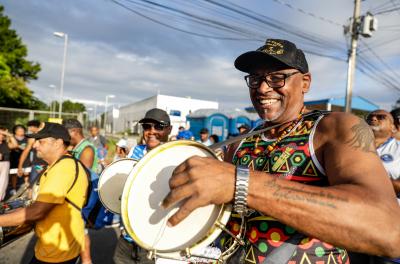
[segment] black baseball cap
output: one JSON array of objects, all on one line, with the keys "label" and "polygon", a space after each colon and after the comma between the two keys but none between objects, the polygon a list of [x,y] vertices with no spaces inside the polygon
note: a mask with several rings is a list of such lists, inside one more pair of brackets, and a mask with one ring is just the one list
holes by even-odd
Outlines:
[{"label": "black baseball cap", "polygon": [[30,138],[39,139],[51,137],[57,139],[61,139],[65,142],[69,143],[71,139],[68,132],[66,128],[60,124],[47,122],[44,122],[42,128],[36,133],[31,134],[27,135],[26,136]]},{"label": "black baseball cap", "polygon": [[293,68],[298,70],[303,74],[309,72],[307,61],[304,54],[302,50],[298,49],[295,44],[289,41],[280,39],[267,39],[264,45],[255,51],[250,51],[243,54],[238,57],[235,61],[235,67],[239,70],[247,73],[251,73],[259,67],[263,65],[273,65]]},{"label": "black baseball cap", "polygon": [[202,128],[200,131],[200,134],[208,134],[209,132],[210,131],[206,128]]},{"label": "black baseball cap", "polygon": [[161,123],[161,124],[170,125],[170,118],[168,114],[163,110],[156,108],[154,108],[146,112],[145,117],[139,121],[139,123],[143,123],[155,121]]}]

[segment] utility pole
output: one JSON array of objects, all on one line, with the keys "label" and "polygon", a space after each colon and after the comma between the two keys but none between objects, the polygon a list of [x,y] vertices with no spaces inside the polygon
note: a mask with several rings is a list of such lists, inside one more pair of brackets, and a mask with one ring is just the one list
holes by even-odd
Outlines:
[{"label": "utility pole", "polygon": [[351,43],[348,56],[348,65],[347,78],[346,97],[345,112],[351,112],[352,89],[353,89],[355,71],[356,61],[356,52],[359,33],[360,17],[360,8],[361,10],[360,4],[361,0],[355,0],[354,10],[352,22],[352,25],[350,25]]}]

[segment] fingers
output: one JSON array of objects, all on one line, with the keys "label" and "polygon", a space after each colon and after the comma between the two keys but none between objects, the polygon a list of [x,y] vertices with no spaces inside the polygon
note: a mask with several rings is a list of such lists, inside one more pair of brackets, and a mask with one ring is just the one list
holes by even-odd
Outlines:
[{"label": "fingers", "polygon": [[178,187],[184,184],[189,182],[190,180],[189,175],[187,171],[178,172],[174,171],[170,179],[169,180],[169,185],[171,189],[177,188]]},{"label": "fingers", "polygon": [[167,196],[164,199],[162,203],[162,207],[164,208],[168,208],[172,206],[182,200],[189,197],[193,194],[193,188],[192,184],[185,184],[187,185],[183,185],[171,190]]},{"label": "fingers", "polygon": [[198,161],[199,157],[194,156],[196,157],[193,157],[189,158],[175,168],[169,181],[170,188],[172,189],[177,187],[190,181],[190,170],[198,164]]},{"label": "fingers", "polygon": [[170,227],[172,227],[178,224],[183,220],[195,209],[201,206],[201,204],[199,204],[198,200],[192,198],[187,200],[173,216],[169,218],[167,225]]}]

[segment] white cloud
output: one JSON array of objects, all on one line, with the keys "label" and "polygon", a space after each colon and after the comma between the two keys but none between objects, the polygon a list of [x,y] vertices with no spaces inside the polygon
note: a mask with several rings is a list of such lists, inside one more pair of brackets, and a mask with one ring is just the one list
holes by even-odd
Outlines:
[{"label": "white cloud", "polygon": [[[42,68],[37,81],[32,81],[30,86],[38,97],[48,102],[53,99],[54,89],[47,87],[51,84],[60,85],[63,41],[52,36],[53,31],[67,32],[70,38],[68,52],[64,91],[65,97],[90,102],[103,102],[107,94],[116,94],[112,102],[123,105],[152,96],[159,91],[163,94],[218,101],[223,108],[244,107],[250,105],[247,88],[243,79],[244,74],[234,69],[233,61],[240,53],[260,47],[263,43],[224,41],[195,37],[166,28],[139,17],[107,1],[79,1],[75,0],[58,2],[43,0],[26,2],[10,1],[5,3],[5,12],[13,20],[13,26],[22,37],[29,49],[29,59],[40,62]],[[288,8],[275,2],[258,0],[250,3],[246,1],[234,1],[239,5],[243,6],[297,27],[301,30],[331,41],[341,49],[336,55],[346,58],[346,44],[341,27],[320,20]],[[316,99],[344,96],[347,77],[347,64],[343,62],[307,54],[313,78],[311,90],[305,99]],[[393,70],[400,74],[400,62],[398,50],[400,34],[385,30],[385,26],[398,24],[398,14],[378,16],[381,29],[370,39],[363,39]],[[352,14],[353,2],[346,0],[331,1],[305,0],[292,1],[284,0],[295,6],[343,25]],[[357,72],[354,90],[355,93],[385,107],[394,103],[400,95],[396,90],[389,89]],[[284,31],[270,31],[265,28],[265,36],[279,37],[286,36]],[[376,66],[380,63],[370,52],[365,51],[364,55]],[[374,6],[367,1],[362,3],[363,13]],[[194,31],[198,30],[187,23],[181,26]],[[300,48],[311,48],[304,43],[300,42]],[[381,44],[389,40],[394,40],[389,44]],[[243,24],[243,21],[237,20],[236,24]],[[361,42],[360,50],[365,48]],[[219,16],[215,19],[224,19]]]}]

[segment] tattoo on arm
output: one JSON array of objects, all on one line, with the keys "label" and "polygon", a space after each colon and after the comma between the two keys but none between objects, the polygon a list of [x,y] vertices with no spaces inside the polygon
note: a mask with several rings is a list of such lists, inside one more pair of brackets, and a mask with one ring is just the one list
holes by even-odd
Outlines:
[{"label": "tattoo on arm", "polygon": [[370,128],[361,118],[359,124],[354,125],[351,129],[352,133],[352,137],[349,141],[345,142],[351,146],[351,147],[355,148],[359,148],[363,151],[366,152],[370,152],[376,154],[376,152],[374,140],[374,136]]},{"label": "tattoo on arm", "polygon": [[316,204],[321,206],[328,207],[335,209],[337,208],[336,202],[348,202],[347,198],[340,197],[333,194],[327,191],[322,190],[320,191],[313,191],[305,190],[305,187],[298,187],[284,186],[278,183],[276,178],[265,182],[265,186],[273,189],[272,195],[277,198],[278,201],[281,200],[302,201],[307,203]]}]

